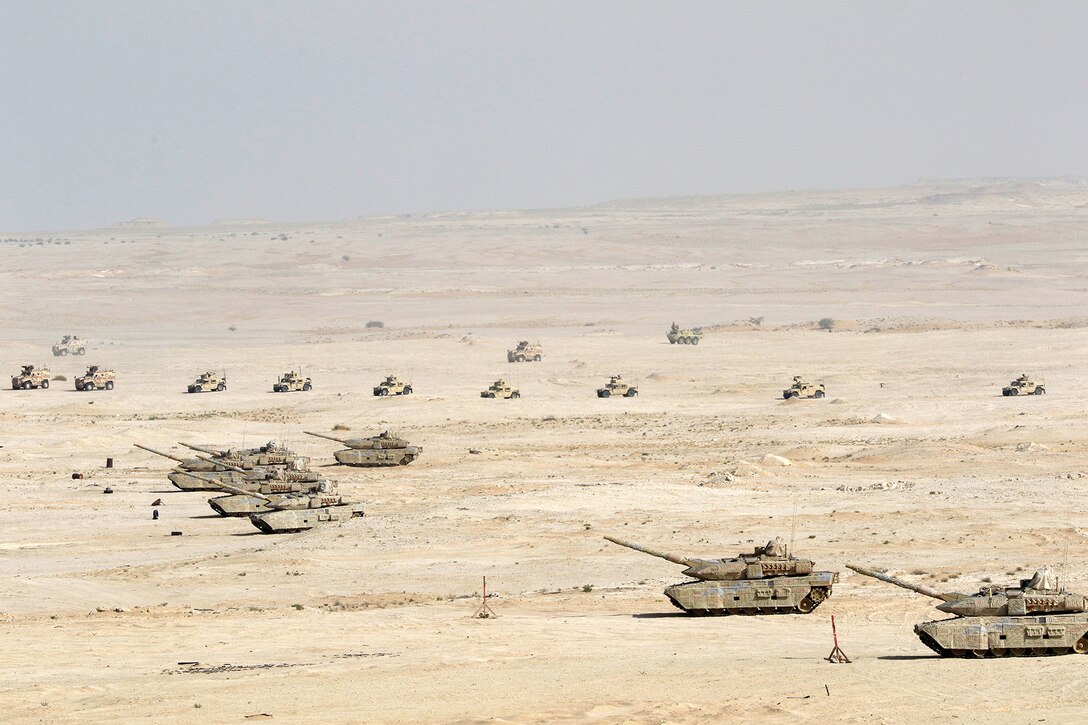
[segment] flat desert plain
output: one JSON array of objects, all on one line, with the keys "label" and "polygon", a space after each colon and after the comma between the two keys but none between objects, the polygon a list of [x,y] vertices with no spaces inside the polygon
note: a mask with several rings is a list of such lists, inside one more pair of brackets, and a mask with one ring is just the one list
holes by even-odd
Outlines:
[{"label": "flat desert plain", "polygon": [[[1088,593],[1088,371],[1088,186],[1081,181],[930,182],[892,189],[641,200],[536,212],[440,213],[299,224],[225,222],[194,229],[125,223],[102,231],[0,234],[0,370],[47,364],[57,378],[47,391],[0,391],[0,718],[6,722],[744,722],[1083,722],[1088,712],[1088,656],[969,660],[939,658],[915,637],[913,624],[942,617],[936,601],[853,573],[844,564],[860,562],[945,591],[973,591],[984,582],[1012,582],[1049,563],[1072,590]],[[172,462],[132,447],[135,442],[179,453],[178,441],[244,446],[272,440],[290,445],[368,510],[366,518],[298,534],[262,535],[247,520],[216,517],[201,494],[174,491],[164,478]],[[607,533],[691,557],[730,557],[778,535],[821,568],[841,573],[832,597],[810,615],[690,617],[673,608],[661,590],[684,579],[680,566],[604,542]],[[389,470],[335,466],[336,444],[302,434],[336,427],[358,437],[393,429],[425,450],[414,464]],[[76,392],[71,382],[90,363],[116,370],[114,391]],[[1002,398],[1001,387],[1021,372],[1046,379],[1045,396]],[[639,384],[639,398],[598,399],[593,391],[616,372]],[[226,392],[188,396],[186,384],[208,368],[227,372]],[[315,383],[310,393],[272,394],[276,376],[299,366]],[[826,384],[823,400],[782,400],[795,373]],[[375,398],[370,389],[388,372],[411,379],[413,396]],[[523,338],[545,345],[541,363],[508,364],[504,351]],[[664,336],[672,321],[706,330],[699,346],[670,345]],[[49,348],[65,333],[90,340],[86,357],[52,357]],[[484,400],[479,393],[501,375],[521,389],[521,400]],[[497,619],[473,619],[485,575]],[[830,664],[832,615],[851,664]]]}]

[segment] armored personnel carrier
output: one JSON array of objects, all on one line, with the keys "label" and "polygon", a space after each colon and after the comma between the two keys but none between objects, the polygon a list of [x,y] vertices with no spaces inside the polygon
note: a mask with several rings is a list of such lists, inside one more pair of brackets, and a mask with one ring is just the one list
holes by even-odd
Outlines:
[{"label": "armored personnel carrier", "polygon": [[1031,656],[1088,653],[1088,596],[1067,591],[1047,566],[1013,586],[985,585],[975,594],[943,593],[925,585],[915,584],[857,565],[847,564],[854,571],[939,600],[938,610],[956,616],[915,625],[914,631],[925,645],[944,657],[986,657]]},{"label": "armored personnel carrier", "polygon": [[407,440],[399,438],[387,430],[378,435],[364,438],[342,438],[314,432],[304,431],[308,435],[335,441],[348,447],[333,454],[339,464],[357,467],[382,467],[407,465],[417,459],[423,447],[410,445]]},{"label": "armored personnel carrier", "polygon": [[520,398],[520,390],[512,387],[505,379],[501,378],[491,384],[488,389],[481,392],[480,395],[482,398],[495,399],[516,399]]},{"label": "armored personnel carrier", "polygon": [[510,363],[518,362],[537,361],[542,361],[543,349],[539,341],[531,344],[528,340],[523,340],[518,342],[516,347],[507,351],[507,358]]},{"label": "armored personnel carrier", "polygon": [[671,344],[686,344],[695,345],[699,344],[703,333],[701,328],[685,329],[680,329],[674,321],[671,326],[670,330],[667,334],[667,338]]},{"label": "armored personnel carrier", "polygon": [[113,390],[116,378],[114,370],[101,369],[99,366],[95,365],[89,367],[84,375],[75,378],[75,389],[79,391],[108,390]]},{"label": "armored personnel carrier", "polygon": [[793,376],[792,383],[790,387],[782,391],[783,399],[798,398],[823,398],[825,395],[825,388],[823,383],[816,384],[805,381],[802,376]]},{"label": "armored personnel carrier", "polygon": [[831,595],[833,584],[838,581],[838,574],[830,571],[814,571],[814,561],[792,557],[781,540],[776,538],[763,547],[756,547],[752,553],[726,559],[695,559],[659,552],[621,539],[605,536],[611,542],[685,566],[684,574],[699,581],[681,583],[667,587],[664,593],[676,607],[691,614],[703,615],[797,613],[808,614]]},{"label": "armored personnel carrier", "polygon": [[52,346],[52,355],[57,356],[78,355],[80,356],[85,355],[87,344],[85,340],[72,335],[64,335],[59,343]]},{"label": "armored personnel carrier", "polygon": [[1008,385],[1002,389],[1002,395],[1007,397],[1021,395],[1041,395],[1045,394],[1045,384],[1041,381],[1032,380],[1027,374],[1021,374]]},{"label": "armored personnel carrier", "polygon": [[602,388],[597,389],[597,398],[607,398],[615,396],[634,397],[638,395],[638,391],[637,387],[629,384],[623,380],[622,375],[617,374],[610,377],[609,382]]},{"label": "armored personnel carrier", "polygon": [[400,380],[398,376],[394,375],[389,375],[377,386],[373,388],[373,396],[406,395],[412,394],[413,390],[411,384]]},{"label": "armored personnel carrier", "polygon": [[220,392],[226,390],[226,375],[220,375],[213,371],[206,371],[197,377],[194,382],[187,386],[187,393],[216,392]]},{"label": "armored personnel carrier", "polygon": [[311,391],[312,387],[311,378],[302,376],[300,372],[290,371],[283,374],[278,381],[273,386],[273,392],[279,392]]},{"label": "armored personnel carrier", "polygon": [[13,390],[22,389],[48,389],[50,383],[49,380],[51,374],[49,370],[45,368],[40,368],[33,365],[23,365],[20,373],[11,378],[11,386]]}]

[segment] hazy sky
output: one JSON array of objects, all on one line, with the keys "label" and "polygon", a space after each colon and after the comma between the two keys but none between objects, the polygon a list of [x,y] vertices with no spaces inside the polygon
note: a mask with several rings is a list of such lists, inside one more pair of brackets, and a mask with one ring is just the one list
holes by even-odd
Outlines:
[{"label": "hazy sky", "polygon": [[0,0],[0,230],[90,228],[145,214],[183,225],[232,216],[304,221],[393,212],[583,205],[620,197],[902,184],[926,177],[1088,175],[1088,2],[684,2],[648,1],[365,2]]}]

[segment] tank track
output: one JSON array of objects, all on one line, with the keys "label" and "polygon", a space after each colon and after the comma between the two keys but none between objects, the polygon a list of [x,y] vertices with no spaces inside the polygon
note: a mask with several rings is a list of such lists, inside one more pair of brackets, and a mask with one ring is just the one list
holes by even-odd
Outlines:
[{"label": "tank track", "polygon": [[686,609],[669,596],[669,601],[677,608],[686,613],[695,616],[756,616],[790,614],[809,614],[822,604],[826,597],[813,601],[811,608],[806,611],[797,606],[789,607],[760,607],[705,609]]},{"label": "tank track", "polygon": [[[997,650],[988,648],[981,650],[955,650],[946,648],[937,643],[929,634],[921,632],[917,634],[922,643],[943,657],[980,659],[985,658],[1030,657],[1056,656],[1070,654],[1080,654],[1072,647],[1044,647],[1022,648],[1004,648]],[[1085,648],[1088,649],[1088,635],[1080,641],[1085,643]]]}]

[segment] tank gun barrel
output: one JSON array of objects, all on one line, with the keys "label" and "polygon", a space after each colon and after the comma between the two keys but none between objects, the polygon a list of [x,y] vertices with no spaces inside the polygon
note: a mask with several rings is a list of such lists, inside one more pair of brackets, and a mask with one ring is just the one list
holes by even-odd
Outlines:
[{"label": "tank gun barrel", "polygon": [[206,456],[198,456],[195,458],[213,464],[218,467],[228,470],[244,474],[249,474],[253,472],[240,467],[224,462],[223,459],[217,459]]},{"label": "tank gun barrel", "polygon": [[695,560],[667,553],[661,552],[627,541],[606,535],[604,538],[609,541],[618,545],[628,548],[678,564],[690,567],[697,563]]},{"label": "tank gun barrel", "polygon": [[217,457],[222,457],[226,455],[227,451],[212,449],[179,441],[179,444],[196,451]]},{"label": "tank gun barrel", "polygon": [[938,591],[929,586],[918,584],[914,584],[878,571],[855,564],[845,564],[848,568],[860,574],[881,580],[899,587],[943,601],[949,601],[956,598],[960,598],[964,595],[949,595]]},{"label": "tank gun barrel", "polygon": [[259,492],[247,490],[224,482],[214,477],[204,475],[192,472],[185,471],[179,473],[205,482],[228,493],[245,496],[250,496],[267,501],[272,501],[269,497]]},{"label": "tank gun barrel", "polygon": [[317,437],[334,441],[341,443],[346,443],[346,439],[344,439],[325,434],[308,431],[303,431],[305,434]]},{"label": "tank gun barrel", "polygon": [[169,459],[179,462],[179,463],[184,462],[184,459],[171,454],[165,453],[141,444],[135,443],[133,445],[138,448]]}]

